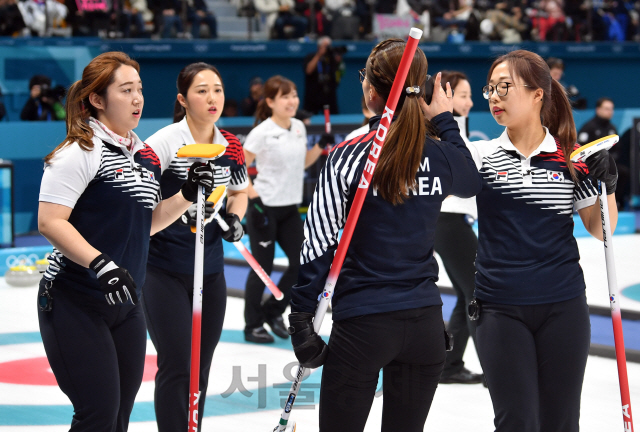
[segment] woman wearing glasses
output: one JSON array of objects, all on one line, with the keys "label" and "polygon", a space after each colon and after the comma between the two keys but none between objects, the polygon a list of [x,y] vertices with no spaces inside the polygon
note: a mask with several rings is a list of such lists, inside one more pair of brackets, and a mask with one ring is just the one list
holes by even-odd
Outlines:
[{"label": "woman wearing glasses", "polygon": [[[379,371],[383,370],[384,401],[381,431],[422,432],[444,363],[446,343],[440,294],[436,285],[438,271],[433,252],[434,231],[442,201],[449,195],[471,197],[480,190],[481,180],[452,115],[451,87],[440,89],[440,75],[435,80],[435,91],[425,119],[421,111],[427,71],[427,59],[421,50],[417,49],[403,85],[393,122],[390,126],[339,276],[332,303],[334,320],[328,347],[313,330],[314,311],[323,288],[337,247],[339,231],[345,224],[363,172],[367,167],[367,155],[377,147],[373,142],[406,44],[402,39],[390,39],[379,43],[370,54],[362,87],[369,109],[376,114],[371,120],[372,131],[334,147],[322,171],[306,219],[298,283],[293,290],[289,320],[295,354],[304,367],[317,367],[324,363],[320,393],[320,431],[355,432],[364,430],[378,383]],[[441,142],[433,138],[435,128],[440,131]]]},{"label": "woman wearing glasses", "polygon": [[[492,398],[497,432],[579,431],[580,398],[590,339],[590,325],[583,273],[579,264],[578,248],[573,233],[573,209],[577,210],[587,230],[596,238],[603,239],[595,180],[603,180],[610,194],[614,192],[617,175],[614,162],[605,151],[583,163],[571,163],[569,156],[576,146],[576,132],[570,104],[562,86],[550,76],[549,67],[539,55],[523,50],[517,50],[498,58],[490,69],[483,92],[494,118],[506,131],[498,138],[490,141],[472,142],[469,146],[483,180],[482,192],[477,196],[479,231],[475,296],[479,305],[477,336],[478,352]],[[608,195],[611,224],[615,228],[618,212],[612,195]]]}]

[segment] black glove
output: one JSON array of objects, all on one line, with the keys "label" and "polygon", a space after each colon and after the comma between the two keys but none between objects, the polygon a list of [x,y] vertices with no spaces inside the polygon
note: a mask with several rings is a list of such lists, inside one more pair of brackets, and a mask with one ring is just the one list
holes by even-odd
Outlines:
[{"label": "black glove", "polygon": [[255,227],[259,228],[263,228],[267,226],[269,221],[268,220],[266,209],[261,201],[260,197],[255,197],[257,198],[249,199],[248,204],[249,205],[248,209],[251,215],[252,223]]},{"label": "black glove", "polygon": [[135,282],[127,270],[116,265],[107,255],[103,253],[96,258],[90,263],[89,268],[96,273],[101,289],[104,293],[108,304],[113,305],[126,303],[129,298],[134,305],[138,302]]},{"label": "black glove", "polygon": [[[197,204],[193,203],[181,217],[179,220],[180,223],[187,226],[197,226]],[[210,201],[205,201],[205,209],[204,220],[208,219],[214,212],[214,203]]]},{"label": "black glove", "polygon": [[236,214],[231,213],[227,213],[224,218],[225,221],[229,227],[229,231],[222,231],[222,238],[229,242],[234,242],[238,241],[243,237],[244,231],[239,218]]},{"label": "black glove", "polygon": [[607,195],[613,194],[616,190],[618,174],[614,158],[604,149],[593,154],[586,159],[585,162],[589,170],[590,175],[595,179],[601,181],[606,185]]},{"label": "black glove", "polygon": [[302,312],[294,312],[288,315],[290,327],[288,328],[295,354],[301,366],[308,368],[316,368],[324,364],[328,351],[328,346],[314,330],[313,325],[313,314]]},{"label": "black glove", "polygon": [[197,201],[198,186],[203,186],[205,189],[205,196],[209,196],[213,189],[214,180],[213,167],[210,163],[194,162],[189,169],[187,181],[182,185],[181,192],[186,200],[196,203]]},{"label": "black glove", "polygon": [[321,149],[325,149],[326,148],[328,144],[335,144],[335,139],[333,135],[329,133],[323,133],[320,139],[317,144]]}]

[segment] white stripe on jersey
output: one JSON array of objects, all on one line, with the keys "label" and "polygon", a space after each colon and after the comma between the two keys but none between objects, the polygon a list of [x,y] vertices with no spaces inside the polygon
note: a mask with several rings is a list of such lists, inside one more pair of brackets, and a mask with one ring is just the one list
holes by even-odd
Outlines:
[{"label": "white stripe on jersey", "polygon": [[[524,175],[515,164],[521,162],[512,158],[502,149],[496,149],[496,153],[486,156],[482,160],[482,167],[479,171],[487,183],[495,190],[505,194],[513,195],[515,199],[523,199],[527,204],[540,205],[543,210],[551,210],[561,214],[572,214],[574,206],[574,201],[579,201],[595,194],[595,190],[591,184],[586,192],[581,190],[582,181],[577,184],[568,178],[563,181],[553,182],[548,182],[547,169],[531,166]],[[530,184],[524,185],[524,177],[530,178]],[[497,173],[507,173],[499,179]]]},{"label": "white stripe on jersey", "polygon": [[131,162],[120,154],[113,152],[106,145],[102,147],[100,166],[96,174],[96,178],[104,178],[107,183],[117,183],[114,187],[122,188],[122,192],[128,193],[132,197],[136,198],[137,202],[144,203],[146,208],[154,209],[160,200],[158,182],[150,171],[141,166],[132,167]]},{"label": "white stripe on jersey", "polygon": [[368,155],[371,142],[365,142],[356,144],[344,145],[333,150],[321,172],[312,200],[310,204],[304,226],[304,240],[301,252],[301,265],[309,262],[321,256],[329,249],[335,246],[338,242],[338,234],[345,224],[347,216],[346,212],[349,196],[349,189],[352,184],[357,183],[360,179],[355,177],[362,158]]}]

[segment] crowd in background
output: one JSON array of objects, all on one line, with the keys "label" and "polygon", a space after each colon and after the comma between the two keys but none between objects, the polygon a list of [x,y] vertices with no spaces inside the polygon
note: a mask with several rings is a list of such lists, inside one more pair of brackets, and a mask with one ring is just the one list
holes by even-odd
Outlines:
[{"label": "crowd in background", "polygon": [[374,39],[380,36],[376,34],[375,21],[376,14],[392,14],[412,17],[416,25],[425,28],[426,39],[434,42],[497,41],[516,43],[523,41],[640,41],[640,0],[506,0],[502,1],[488,0],[209,0],[96,0],[0,0],[0,36],[56,35],[119,37],[193,38],[218,36],[215,6],[226,1],[236,7],[236,15],[255,19],[271,39],[294,39],[327,35],[335,39]]}]

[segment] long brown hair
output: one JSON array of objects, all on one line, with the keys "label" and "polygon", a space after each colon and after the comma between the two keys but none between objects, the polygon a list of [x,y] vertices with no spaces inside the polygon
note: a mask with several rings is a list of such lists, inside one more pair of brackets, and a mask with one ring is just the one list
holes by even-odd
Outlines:
[{"label": "long brown hair", "polygon": [[[204,70],[210,70],[216,74],[220,79],[224,90],[224,84],[221,76],[217,68],[209,64],[202,62],[197,62],[188,65],[181,70],[177,79],[177,87],[178,93],[182,95],[186,99],[189,88],[193,82],[195,75]],[[186,109],[178,102],[177,97],[174,106],[174,111],[173,122],[175,123],[181,121],[186,114]]]},{"label": "long brown hair", "polygon": [[570,103],[563,86],[551,77],[549,67],[542,57],[537,54],[524,50],[515,50],[495,59],[489,71],[487,81],[491,79],[493,71],[497,65],[506,62],[512,77],[517,76],[532,90],[540,89],[544,92],[540,117],[542,125],[548,128],[550,134],[558,139],[568,168],[572,178],[576,179],[575,169],[570,159],[570,155],[576,143],[577,135]]},{"label": "long brown hair", "polygon": [[256,108],[254,126],[272,116],[272,111],[266,103],[266,99],[269,98],[274,101],[279,91],[281,91],[281,95],[286,95],[295,90],[296,90],[296,85],[290,80],[280,75],[275,75],[267,80],[264,85],[264,97],[259,102]]},{"label": "long brown hair", "polygon": [[[409,190],[415,187],[416,183],[415,177],[419,167],[428,130],[429,125],[425,120],[417,98],[424,94],[428,63],[425,55],[419,47],[415,53],[403,89],[409,86],[420,86],[420,95],[408,97],[402,90],[395,113],[396,119],[390,126],[372,181],[373,185],[383,199],[394,204],[400,204],[409,197]],[[367,60],[366,77],[370,84],[384,100],[388,98],[406,43],[403,39],[388,39],[375,46]]]},{"label": "long brown hair", "polygon": [[139,73],[139,64],[124,53],[115,51],[101,54],[94,58],[83,70],[82,79],[75,82],[68,90],[66,104],[66,125],[67,135],[64,141],[45,157],[45,162],[49,164],[57,151],[75,142],[85,151],[93,150],[93,131],[87,122],[90,116],[97,117],[97,110],[89,101],[90,94],[94,93],[105,98],[108,86],[113,83],[117,69],[123,65],[131,66]]}]

